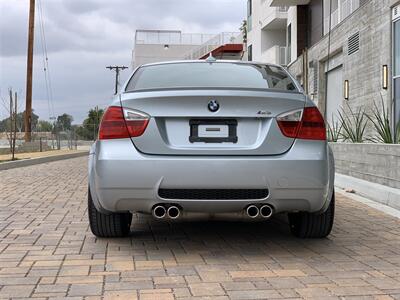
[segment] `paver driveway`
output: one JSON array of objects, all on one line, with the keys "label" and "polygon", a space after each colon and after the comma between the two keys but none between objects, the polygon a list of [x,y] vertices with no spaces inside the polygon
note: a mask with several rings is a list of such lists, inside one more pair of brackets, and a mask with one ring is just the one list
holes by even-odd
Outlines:
[{"label": "paver driveway", "polygon": [[283,218],[276,218],[267,223],[241,221],[237,219],[206,221],[202,219],[190,222],[183,220],[175,222],[156,221],[141,215],[134,217],[133,232],[130,238],[120,239],[97,239],[89,232],[86,208],[87,179],[85,158],[73,159],[0,172],[0,298],[19,297],[96,299],[103,295],[106,299],[119,296],[128,299],[182,299],[194,297],[214,299],[314,298],[325,299],[400,299],[400,224],[399,220],[342,196],[337,196],[337,217],[335,227],[329,239],[319,240],[300,240],[291,236]]}]

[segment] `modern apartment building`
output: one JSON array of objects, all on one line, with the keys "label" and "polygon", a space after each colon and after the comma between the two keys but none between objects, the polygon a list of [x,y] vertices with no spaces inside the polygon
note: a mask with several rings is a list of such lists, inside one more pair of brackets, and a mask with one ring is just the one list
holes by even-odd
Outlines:
[{"label": "modern apartment building", "polygon": [[183,33],[178,30],[136,30],[134,44],[134,48],[132,52],[132,68],[147,63],[157,62],[171,60],[179,60],[183,58],[185,54],[201,45],[214,36],[213,34],[203,34]]},{"label": "modern apartment building", "polygon": [[248,60],[261,61],[285,65],[287,64],[287,39],[286,35],[287,31],[288,6],[279,6],[275,7],[271,6],[272,0],[254,0],[248,2],[247,38],[248,44],[247,50]]},{"label": "modern apartment building", "polygon": [[[298,78],[306,91],[324,113],[327,121],[332,124],[337,118],[337,110],[350,108],[354,110],[362,107],[370,111],[377,102],[379,106],[382,98],[391,115],[393,129],[400,120],[400,9],[400,0],[248,0],[248,51],[250,59],[265,62],[279,63],[287,66],[291,73]],[[271,44],[286,48],[286,63],[268,54]],[[272,35],[271,24],[276,23],[278,28]],[[285,15],[281,13],[285,7],[289,7]]]},{"label": "modern apartment building", "polygon": [[173,31],[165,30],[136,30],[135,36],[134,47],[132,54],[132,68],[147,63],[175,60],[192,59],[200,59],[206,57],[212,51],[216,57],[226,59],[240,59],[243,49],[242,38],[239,32],[225,32],[218,34],[184,33],[178,30]]}]

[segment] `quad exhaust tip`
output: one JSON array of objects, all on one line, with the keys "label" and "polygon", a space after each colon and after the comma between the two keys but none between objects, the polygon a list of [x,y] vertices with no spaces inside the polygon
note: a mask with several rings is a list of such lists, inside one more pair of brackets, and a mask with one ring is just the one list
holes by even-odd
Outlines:
[{"label": "quad exhaust tip", "polygon": [[170,206],[167,211],[167,216],[171,219],[177,219],[180,215],[180,209],[176,206]]},{"label": "quad exhaust tip", "polygon": [[260,209],[260,215],[264,218],[270,218],[273,214],[273,208],[269,205],[263,205]]},{"label": "quad exhaust tip", "polygon": [[158,205],[154,207],[152,211],[152,214],[155,218],[160,219],[164,218],[166,216],[167,212],[164,206]]},{"label": "quad exhaust tip", "polygon": [[252,218],[256,218],[259,214],[259,210],[257,206],[253,205],[249,205],[246,210],[246,213],[248,217]]}]

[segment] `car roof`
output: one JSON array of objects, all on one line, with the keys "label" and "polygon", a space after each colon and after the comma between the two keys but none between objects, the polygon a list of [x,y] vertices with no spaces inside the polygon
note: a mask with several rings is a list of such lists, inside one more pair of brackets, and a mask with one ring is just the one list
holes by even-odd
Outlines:
[{"label": "car roof", "polygon": [[257,65],[265,65],[277,67],[283,67],[281,66],[276,64],[259,62],[254,61],[250,61],[230,60],[216,60],[211,62],[204,59],[200,59],[202,60],[180,60],[166,61],[150,63],[144,64],[139,67],[162,65],[174,64],[183,63],[231,63],[238,64]]}]

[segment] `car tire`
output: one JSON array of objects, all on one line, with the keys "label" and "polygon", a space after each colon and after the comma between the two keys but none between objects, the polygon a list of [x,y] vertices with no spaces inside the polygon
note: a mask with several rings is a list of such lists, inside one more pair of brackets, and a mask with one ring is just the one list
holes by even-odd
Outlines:
[{"label": "car tire", "polygon": [[331,201],[326,211],[322,213],[309,213],[307,212],[291,213],[288,215],[290,228],[293,235],[300,238],[323,238],[327,237],[330,233],[332,229],[334,221],[335,207],[335,196],[333,192]]},{"label": "car tire", "polygon": [[106,214],[101,212],[97,210],[93,202],[91,195],[90,190],[88,190],[88,213],[90,228],[93,234],[98,237],[123,237],[129,235],[132,218],[132,214],[128,212],[120,213],[112,213]]}]

